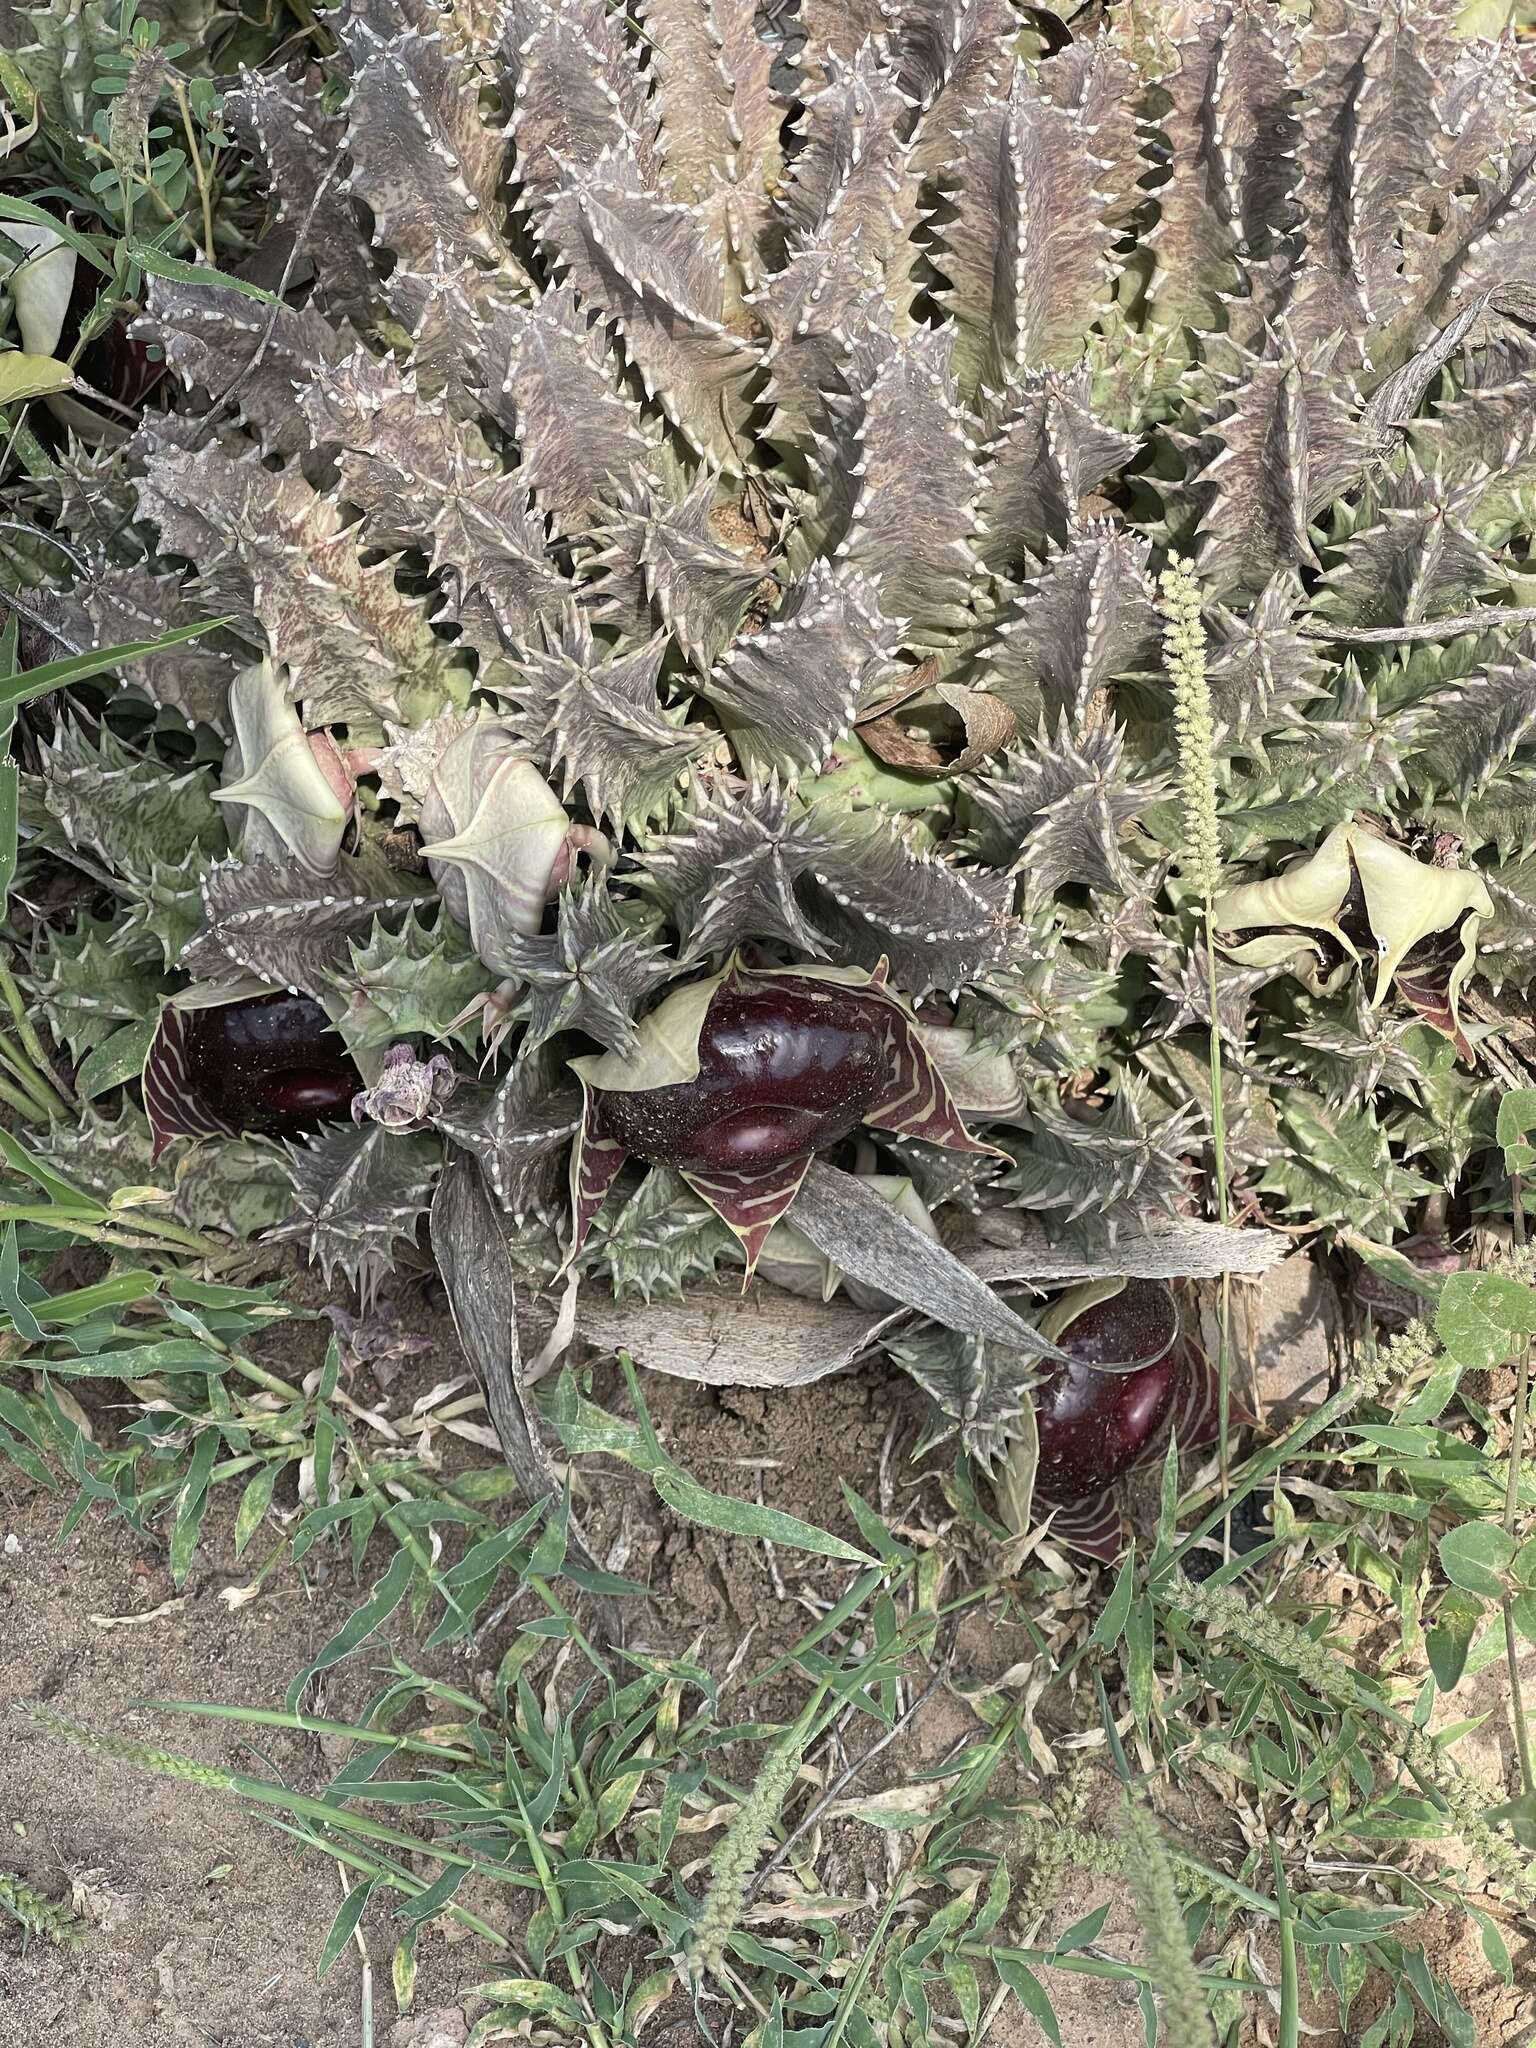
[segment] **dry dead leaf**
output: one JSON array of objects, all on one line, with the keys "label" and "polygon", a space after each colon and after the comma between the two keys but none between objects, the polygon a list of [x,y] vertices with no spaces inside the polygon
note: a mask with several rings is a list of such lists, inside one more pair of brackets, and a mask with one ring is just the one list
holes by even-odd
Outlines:
[{"label": "dry dead leaf", "polygon": [[104,1631],[148,1625],[175,1613],[185,1606],[188,1596],[182,1595],[167,1599],[151,1610],[140,1613],[117,1616],[92,1614],[88,1617],[94,1626]]}]

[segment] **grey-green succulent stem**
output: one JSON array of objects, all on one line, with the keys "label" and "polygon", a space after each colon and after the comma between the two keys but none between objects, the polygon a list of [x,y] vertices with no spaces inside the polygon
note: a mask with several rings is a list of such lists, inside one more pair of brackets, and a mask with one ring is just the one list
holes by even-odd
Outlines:
[{"label": "grey-green succulent stem", "polygon": [[1364,627],[1333,623],[1303,622],[1297,629],[1305,639],[1343,644],[1389,645],[1451,639],[1470,633],[1480,633],[1536,624],[1536,606],[1491,607],[1466,613],[1447,615],[1426,620],[1406,621],[1392,626]]},{"label": "grey-green succulent stem", "polygon": [[[1504,1532],[1513,1540],[1518,1523],[1521,1465],[1530,1393],[1532,1346],[1528,1335],[1521,1346],[1518,1358],[1503,1519]],[[1523,1794],[1529,1798],[1536,1789],[1530,1735],[1524,1705],[1517,1636],[1511,1592],[1505,1587],[1501,1603],[1514,1732]],[[1523,1177],[1517,1171],[1510,1174],[1512,1228],[1517,1255],[1524,1251],[1526,1238]]]}]

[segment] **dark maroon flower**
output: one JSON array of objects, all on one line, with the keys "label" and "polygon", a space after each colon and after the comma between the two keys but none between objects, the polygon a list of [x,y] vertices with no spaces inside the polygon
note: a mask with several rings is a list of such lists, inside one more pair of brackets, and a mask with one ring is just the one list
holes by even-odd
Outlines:
[{"label": "dark maroon flower", "polygon": [[[1120,1554],[1120,1514],[1113,1486],[1127,1473],[1162,1456],[1171,1432],[1184,1449],[1197,1449],[1217,1441],[1219,1405],[1218,1376],[1199,1339],[1197,1306],[1192,1289],[1175,1290],[1159,1282],[1131,1279],[1113,1296],[1085,1300],[1081,1312],[1053,1328],[1049,1315],[1042,1323],[1073,1362],[1048,1368],[1033,1394],[1039,1445],[1036,1491],[1043,1508],[1052,1512],[1052,1534],[1071,1547],[1108,1563]],[[1233,1423],[1249,1419],[1234,1403]]]},{"label": "dark maroon flower", "polygon": [[309,997],[289,991],[194,1006],[174,999],[164,1009],[144,1067],[143,1088],[157,1155],[174,1136],[227,1136],[249,1131],[292,1138],[348,1113],[361,1078],[323,1008]]},{"label": "dark maroon flower", "polygon": [[736,979],[723,984],[708,1008],[698,1039],[698,1076],[689,1084],[599,1095],[597,1123],[601,1133],[648,1160],[706,1171],[766,1169],[803,1158],[849,1133],[872,1105],[882,1085],[885,999],[845,989],[835,992]]},{"label": "dark maroon flower", "polygon": [[1182,1370],[1174,1351],[1181,1331],[1178,1309],[1171,1291],[1155,1282],[1129,1281],[1119,1294],[1091,1305],[1059,1334],[1056,1341],[1074,1362],[1052,1367],[1033,1394],[1039,1442],[1038,1489],[1043,1498],[1065,1500],[1100,1491],[1141,1460],[1164,1432]]},{"label": "dark maroon flower", "polygon": [[641,1023],[639,1049],[628,1058],[613,1053],[574,1061],[586,1092],[585,1116],[573,1160],[575,1243],[578,1247],[628,1155],[674,1166],[742,1241],[750,1273],[769,1231],[793,1202],[812,1156],[863,1123],[957,1151],[989,1151],[966,1131],[959,1108],[904,1003],[886,986],[883,970],[750,970],[736,965],[718,977],[680,989]]}]

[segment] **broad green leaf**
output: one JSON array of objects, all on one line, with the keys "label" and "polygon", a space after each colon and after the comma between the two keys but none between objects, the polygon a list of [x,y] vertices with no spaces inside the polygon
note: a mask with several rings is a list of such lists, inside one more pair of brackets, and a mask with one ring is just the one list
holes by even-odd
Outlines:
[{"label": "broad green leaf", "polygon": [[1422,1951],[1416,1948],[1403,1948],[1401,1952],[1403,1972],[1433,2023],[1452,2048],[1479,2048],[1479,2030],[1449,1984],[1432,1971]]},{"label": "broad green leaf", "polygon": [[1536,1593],[1524,1592],[1516,1595],[1511,1602],[1511,1613],[1518,1631],[1530,1642],[1536,1643]]},{"label": "broad green leaf", "polygon": [[1524,1338],[1536,1332],[1536,1290],[1502,1274],[1464,1272],[1452,1275],[1445,1283],[1435,1321],[1436,1332],[1458,1364],[1470,1369],[1491,1370],[1508,1360]]},{"label": "broad green leaf", "polygon": [[[12,1169],[37,1185],[54,1205],[94,1219],[105,1216],[106,1210],[88,1193],[78,1188],[35,1156],[10,1132],[0,1129],[0,1156]],[[67,1226],[61,1217],[61,1228]]]},{"label": "broad green leaf", "polygon": [[8,1459],[45,1491],[52,1492],[57,1490],[58,1483],[47,1462],[28,1444],[0,1425],[0,1457]]},{"label": "broad green leaf", "polygon": [[1518,1841],[1528,1850],[1536,1848],[1536,1794],[1522,1794],[1520,1797],[1488,1810],[1486,1817],[1490,1822],[1507,1822]]},{"label": "broad green leaf", "polygon": [[1418,1909],[1411,1907],[1385,1907],[1380,1909],[1347,1908],[1325,1913],[1314,1921],[1296,1921],[1294,1928],[1295,1938],[1301,1946],[1323,1947],[1338,1944],[1345,1945],[1373,1939],[1400,1922],[1413,1918]]},{"label": "broad green leaf", "polygon": [[471,1995],[488,2000],[513,2012],[550,2019],[561,2026],[587,2033],[580,2009],[556,1986],[534,1978],[502,1978],[471,1986]]},{"label": "broad green leaf", "polygon": [[1489,1965],[1506,1986],[1512,1985],[1514,1980],[1513,1962],[1498,1923],[1486,1912],[1468,1900],[1464,1905],[1464,1909],[1479,1927],[1483,1952]]},{"label": "broad green leaf", "polygon": [[3,916],[16,869],[18,848],[19,800],[19,770],[16,762],[7,757],[0,764],[0,916]]},{"label": "broad green leaf", "polygon": [[1499,1102],[1495,1136],[1504,1153],[1506,1173],[1528,1176],[1536,1166],[1536,1147],[1529,1142],[1531,1133],[1536,1130],[1536,1088],[1509,1091]]},{"label": "broad green leaf", "polygon": [[1453,1527],[1440,1537],[1438,1546],[1441,1564],[1452,1584],[1484,1599],[1500,1600],[1505,1590],[1505,1577],[1513,1561],[1516,1547],[1514,1541],[1501,1526],[1488,1522],[1472,1522]]},{"label": "broad green leaf", "polygon": [[1175,1547],[1177,1536],[1179,1481],[1179,1451],[1177,1437],[1171,1435],[1164,1455],[1161,1473],[1159,1507],[1156,1531],[1155,1551],[1158,1557],[1167,1555]]},{"label": "broad green leaf", "polygon": [[323,1981],[352,1937],[366,1907],[376,1879],[369,1877],[352,1886],[335,1916],[322,1947],[317,1966],[317,1977]]},{"label": "broad green leaf", "polygon": [[1383,1280],[1429,1303],[1437,1301],[1443,1285],[1443,1277],[1427,1271],[1393,1247],[1379,1244],[1353,1230],[1341,1229],[1337,1235],[1359,1258],[1361,1263]]},{"label": "broad green leaf", "polygon": [[418,1928],[411,1926],[397,1943],[392,1954],[391,1974],[396,2010],[401,2015],[409,2014],[412,2006],[419,1964],[415,1953]]},{"label": "broad green leaf", "polygon": [[21,1294],[21,1274],[16,1224],[9,1221],[0,1237],[0,1307],[9,1316],[12,1328],[26,1344],[39,1345],[46,1342],[46,1334],[38,1321],[33,1308]]},{"label": "broad green leaf", "polygon": [[1152,1601],[1144,1595],[1134,1601],[1127,1615],[1125,1627],[1127,1687],[1138,1725],[1145,1734],[1149,1727],[1154,1693],[1155,1665],[1156,1619]]},{"label": "broad green leaf", "polygon": [[842,1494],[859,1530],[872,1552],[887,1563],[896,1564],[912,1559],[913,1553],[910,1548],[893,1537],[879,1515],[844,1479],[841,1483]]},{"label": "broad green leaf", "polygon": [[415,1928],[432,1919],[449,1903],[469,1873],[463,1865],[450,1865],[418,1896],[399,1909],[399,1917]]},{"label": "broad green leaf", "polygon": [[776,1991],[772,2009],[747,2038],[745,2048],[785,2048],[785,2039],[782,2004],[782,1995]]},{"label": "broad green leaf", "polygon": [[509,1526],[472,1545],[458,1562],[443,1574],[443,1583],[457,1592],[494,1576],[505,1566],[525,1539],[544,1517],[545,1505],[537,1503],[527,1509]]},{"label": "broad green leaf", "polygon": [[148,274],[183,283],[215,286],[233,291],[267,305],[280,304],[273,293],[251,282],[225,272],[213,266],[189,262],[171,255],[165,251],[134,240],[127,244],[128,255]]},{"label": "broad green leaf", "polygon": [[1054,2048],[1062,2048],[1062,2037],[1053,2005],[1043,1985],[1030,1967],[1019,1957],[1007,1950],[998,1950],[992,1958],[1001,1981],[1011,1990]]},{"label": "broad green leaf", "polygon": [[1119,1570],[1113,1589],[1091,1632],[1089,1643],[1110,1649],[1118,1642],[1125,1628],[1133,1596],[1136,1560],[1134,1544]]},{"label": "broad green leaf", "polygon": [[687,1520],[728,1535],[765,1540],[851,1563],[866,1565],[874,1562],[867,1554],[834,1535],[779,1510],[712,1493],[675,1466],[653,1473],[651,1482],[662,1501]]},{"label": "broad green leaf", "polygon": [[1056,1953],[1065,1955],[1091,1946],[1098,1938],[1109,1915],[1111,1905],[1107,1902],[1069,1926],[1053,1944]]},{"label": "broad green leaf", "polygon": [[223,1374],[230,1361],[194,1339],[172,1338],[127,1345],[91,1356],[48,1361],[47,1371],[59,1377],[142,1379],[160,1373],[182,1373]]},{"label": "broad green leaf", "polygon": [[348,1657],[389,1619],[404,1598],[415,1572],[415,1564],[410,1552],[402,1547],[395,1555],[367,1598],[325,1644],[312,1662],[297,1676],[288,1689],[287,1705],[294,1710],[312,1678]]},{"label": "broad green leaf", "polygon": [[74,373],[68,364],[54,357],[31,354],[18,350],[0,351],[0,408],[66,390],[74,383]]},{"label": "broad green leaf", "polygon": [[95,269],[104,272],[111,269],[111,263],[95,242],[53,214],[15,194],[0,195],[0,225],[9,220],[47,228]]},{"label": "broad green leaf", "polygon": [[179,1592],[189,1575],[208,1501],[209,1480],[221,1441],[217,1428],[205,1428],[197,1435],[185,1476],[176,1496],[175,1519],[169,1547],[169,1559],[173,1583]]},{"label": "broad green leaf", "polygon": [[146,1269],[131,1269],[115,1274],[109,1279],[57,1295],[35,1305],[41,1320],[52,1326],[76,1325],[103,1311],[148,1299],[158,1291],[161,1277]]},{"label": "broad green leaf", "polygon": [[1439,1604],[1434,1625],[1426,1637],[1426,1654],[1437,1686],[1443,1694],[1452,1691],[1464,1675],[1469,1650],[1485,1612],[1483,1601],[1467,1591],[1453,1588]]},{"label": "broad green leaf", "polygon": [[285,1461],[270,1459],[257,1469],[245,1487],[236,1516],[234,1530],[235,1556],[240,1557],[264,1519],[271,1504],[277,1479]]},{"label": "broad green leaf", "polygon": [[[155,1033],[157,1020],[147,1019],[141,1022],[125,1024],[88,1055],[77,1071],[75,1084],[77,1093],[87,1101],[138,1078],[142,1071],[150,1043]],[[14,764],[0,764],[0,874],[3,874],[4,804],[3,768]]]},{"label": "broad green leaf", "polygon": [[194,622],[149,640],[124,643],[50,661],[0,681],[0,709],[34,699],[70,685],[102,675],[126,663],[194,639],[229,623],[227,619]]}]

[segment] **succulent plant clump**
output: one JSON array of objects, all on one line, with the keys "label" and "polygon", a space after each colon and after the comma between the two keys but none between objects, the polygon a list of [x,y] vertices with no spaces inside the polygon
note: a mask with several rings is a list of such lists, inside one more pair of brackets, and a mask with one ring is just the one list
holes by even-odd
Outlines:
[{"label": "succulent plant clump", "polygon": [[[26,734],[28,859],[63,856],[92,878],[95,910],[37,923],[33,984],[94,1105],[56,1151],[128,1160],[156,1148],[227,1147],[226,1172],[325,1268],[370,1286],[416,1247],[446,1148],[476,1156],[533,1289],[575,1261],[592,1297],[618,1296],[636,1357],[666,1367],[677,1329],[788,1302],[811,1374],[855,1355],[903,1308],[933,1318],[918,1376],[979,1456],[1002,1456],[1045,1341],[1008,1353],[999,1319],[933,1311],[931,1272],[988,1243],[1017,1274],[1136,1275],[1128,1242],[1182,1231],[1188,1274],[1259,1257],[1181,1223],[1210,1200],[1208,1033],[1215,999],[1231,1181],[1246,1211],[1388,1244],[1431,1196],[1476,1213],[1493,1160],[1488,1088],[1519,1068],[1536,941],[1530,549],[1536,469],[1536,110],[1521,44],[1460,35],[1449,0],[1155,0],[1084,30],[1013,0],[639,0],[351,3],[333,19],[346,91],[319,100],[278,70],[243,76],[221,116],[264,194],[277,291],[156,275],[133,333],[170,371],[118,446],[69,445],[31,489],[35,533],[6,551],[37,656],[217,621],[203,637],[131,661],[101,715],[67,707]],[[330,1024],[320,1083],[247,1117],[202,1052],[261,991]],[[1194,560],[1212,721],[1180,755],[1155,577],[1174,556]],[[817,1155],[891,1218],[879,1278],[855,1273],[791,1212]],[[1188,845],[1174,772],[1209,781],[1200,848]],[[279,1152],[288,1107],[325,1120]]]}]

